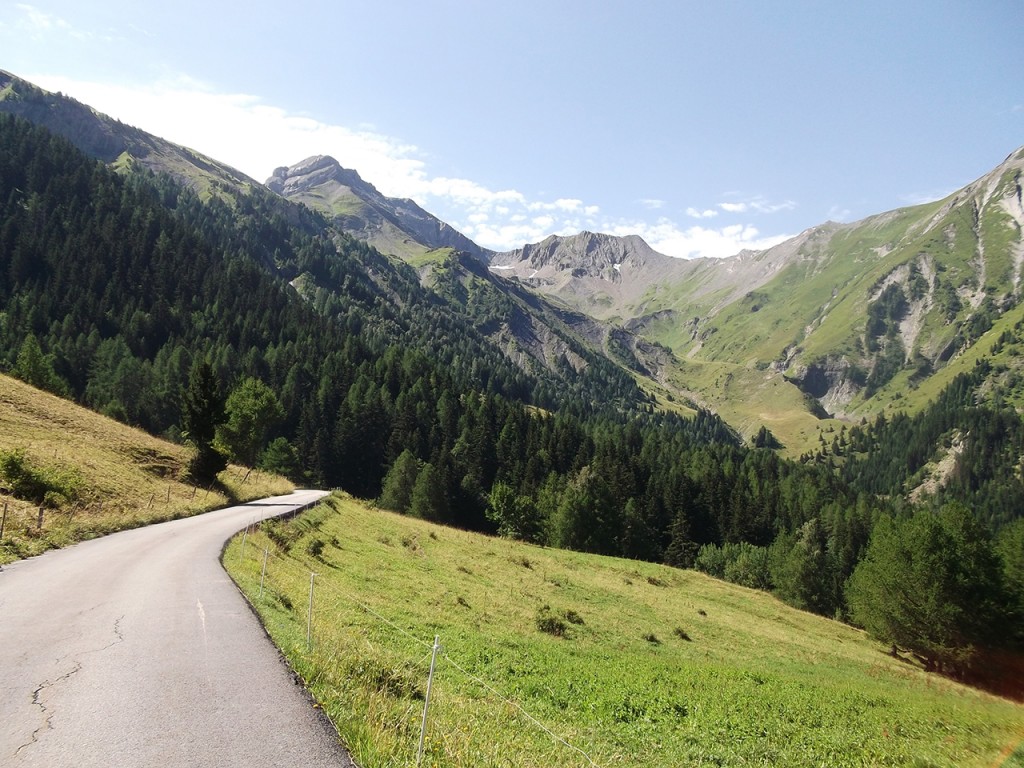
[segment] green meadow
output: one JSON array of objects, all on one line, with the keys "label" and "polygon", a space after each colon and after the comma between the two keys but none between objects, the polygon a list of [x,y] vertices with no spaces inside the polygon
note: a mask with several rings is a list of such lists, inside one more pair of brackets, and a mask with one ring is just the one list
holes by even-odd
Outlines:
[{"label": "green meadow", "polygon": [[434,637],[439,639],[422,766],[752,766],[1024,766],[1024,707],[925,672],[906,659],[895,658],[857,629],[789,608],[771,596],[712,579],[702,574],[641,562],[548,549],[446,528],[375,509],[339,495],[290,522],[274,520],[231,540],[223,561],[362,768],[415,765]]}]

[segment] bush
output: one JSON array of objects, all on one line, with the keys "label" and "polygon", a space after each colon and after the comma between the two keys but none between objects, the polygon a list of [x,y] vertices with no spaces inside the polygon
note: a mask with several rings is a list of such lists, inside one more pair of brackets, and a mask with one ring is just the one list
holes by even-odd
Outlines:
[{"label": "bush", "polygon": [[547,634],[557,637],[568,637],[568,626],[564,620],[557,616],[552,614],[549,607],[545,605],[539,611],[536,621],[536,625],[539,630]]},{"label": "bush", "polygon": [[7,451],[0,451],[0,476],[6,483],[15,498],[50,507],[56,507],[76,499],[82,483],[81,476],[74,469],[36,466],[27,458],[23,449],[16,449]]},{"label": "bush", "polygon": [[313,538],[306,544],[306,553],[312,557],[319,559],[321,558],[324,547],[324,542],[318,538]]},{"label": "bush", "polygon": [[198,448],[197,452],[189,462],[187,470],[188,477],[198,484],[209,483],[216,480],[218,473],[224,470],[227,466],[227,458],[211,445],[203,445]]}]

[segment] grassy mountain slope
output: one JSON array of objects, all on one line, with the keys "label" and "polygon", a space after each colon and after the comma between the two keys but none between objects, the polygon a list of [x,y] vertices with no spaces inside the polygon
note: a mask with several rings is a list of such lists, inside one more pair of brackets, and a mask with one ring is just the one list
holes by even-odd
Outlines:
[{"label": "grassy mountain slope", "polygon": [[29,466],[66,494],[51,493],[45,504],[42,527],[38,525],[39,500],[13,494],[15,489],[0,470],[0,503],[8,512],[0,547],[0,563],[118,530],[207,511],[231,502],[290,492],[292,484],[282,478],[233,466],[221,473],[217,486],[197,489],[184,479],[191,449],[159,439],[0,374],[0,455],[20,451]]},{"label": "grassy mountain slope", "polygon": [[[244,558],[236,540],[223,560],[364,768],[414,762],[432,641],[437,634],[443,647],[432,691],[425,766],[477,766],[882,765],[993,766],[1008,758],[1023,738],[1023,707],[924,673],[906,659],[894,659],[858,630],[786,607],[770,596],[687,572],[639,562],[550,550],[453,530],[371,509],[339,497],[290,523],[273,523],[249,538]],[[316,572],[311,652],[305,638],[311,569]],[[260,591],[264,547],[269,553],[265,583]],[[557,743],[532,717],[573,746]]]},{"label": "grassy mountain slope", "polygon": [[555,238],[494,259],[496,269],[585,312],[613,319],[640,335],[671,348],[683,362],[669,379],[679,391],[711,406],[747,435],[767,423],[792,452],[801,452],[820,431],[817,420],[826,413],[846,419],[876,414],[912,387],[922,386],[986,339],[994,323],[1019,303],[1024,257],[1022,187],[1024,152],[1021,148],[985,176],[941,201],[888,212],[849,224],[826,223],[764,252],[744,252],[730,258],[670,265],[643,244],[606,236]]},{"label": "grassy mountain slope", "polygon": [[15,114],[65,137],[89,155],[121,168],[136,168],[168,173],[180,182],[192,188],[202,197],[221,196],[224,189],[234,187],[248,189],[258,186],[257,182],[233,168],[194,151],[126,125],[68,97],[48,92],[0,69],[0,111]]}]

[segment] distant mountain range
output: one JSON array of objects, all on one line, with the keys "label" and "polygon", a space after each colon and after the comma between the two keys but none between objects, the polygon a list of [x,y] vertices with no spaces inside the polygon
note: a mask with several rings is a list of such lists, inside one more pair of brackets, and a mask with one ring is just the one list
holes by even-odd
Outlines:
[{"label": "distant mountain range", "polygon": [[[725,259],[680,260],[656,252],[640,238],[586,232],[549,238],[507,253],[489,252],[409,199],[390,198],[329,156],[316,156],[276,170],[264,188],[323,214],[340,230],[414,266],[426,287],[453,280],[482,285],[509,301],[506,322],[485,326],[491,340],[509,355],[553,371],[581,354],[578,343],[638,375],[663,405],[688,401],[713,409],[748,437],[767,425],[791,451],[809,447],[836,424],[830,418],[859,419],[892,408],[920,408],[936,387],[979,357],[979,349],[1021,314],[1024,210],[1021,193],[1024,149],[1015,151],[988,174],[943,200],[884,213],[853,223],[826,222],[766,251],[745,251]],[[7,73],[0,73],[0,111],[16,113],[67,137],[85,151],[117,167],[164,171],[209,198],[263,186],[224,164],[122,124],[64,96],[49,94]],[[988,388],[1024,407],[1024,390],[1016,386],[1017,359],[1006,359],[1002,378]],[[292,208],[281,212],[294,220]]]},{"label": "distant mountain range", "polygon": [[[595,317],[615,323],[672,349],[683,363],[685,383],[738,424],[790,419],[802,406],[810,416],[862,417],[889,407],[913,407],[913,393],[934,375],[944,382],[970,358],[966,353],[1019,315],[1024,265],[1022,186],[1024,149],[1018,149],[989,173],[941,201],[887,212],[853,223],[826,222],[766,251],[744,251],[730,258],[681,261],[658,254],[640,239],[583,233],[570,237],[557,237],[491,258],[491,269]],[[779,384],[786,381],[807,398],[801,407]],[[1004,364],[1016,371],[1019,362],[1011,359]],[[1024,404],[1015,388],[1008,396]]]}]

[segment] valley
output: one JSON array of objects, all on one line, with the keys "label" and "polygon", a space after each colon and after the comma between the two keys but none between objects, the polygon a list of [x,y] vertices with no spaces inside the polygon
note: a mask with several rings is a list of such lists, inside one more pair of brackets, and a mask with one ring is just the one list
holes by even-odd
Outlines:
[{"label": "valley", "polygon": [[[1017,150],[982,178],[941,200],[842,223],[826,222],[772,248],[717,259],[673,260],[636,237],[580,232],[498,253],[480,247],[411,200],[390,197],[324,154],[278,168],[264,185],[223,164],[0,71],[0,500],[17,512],[0,539],[0,563],[106,533],[299,487],[338,489],[329,506],[253,534],[282,567],[271,591],[252,600],[269,629],[365,766],[409,760],[422,657],[379,633],[343,602],[350,595],[424,643],[443,631],[452,654],[604,765],[706,763],[1014,765],[1018,760],[1024,609],[1024,304],[1021,300],[1024,150]],[[485,701],[487,685],[472,681],[441,692],[452,709],[432,750],[438,765],[506,764],[515,706]],[[302,651],[303,590],[313,569],[333,593],[335,618],[318,621],[313,654]],[[256,550],[243,559],[236,541],[224,561],[252,599]],[[541,734],[522,764],[576,763]]]}]

